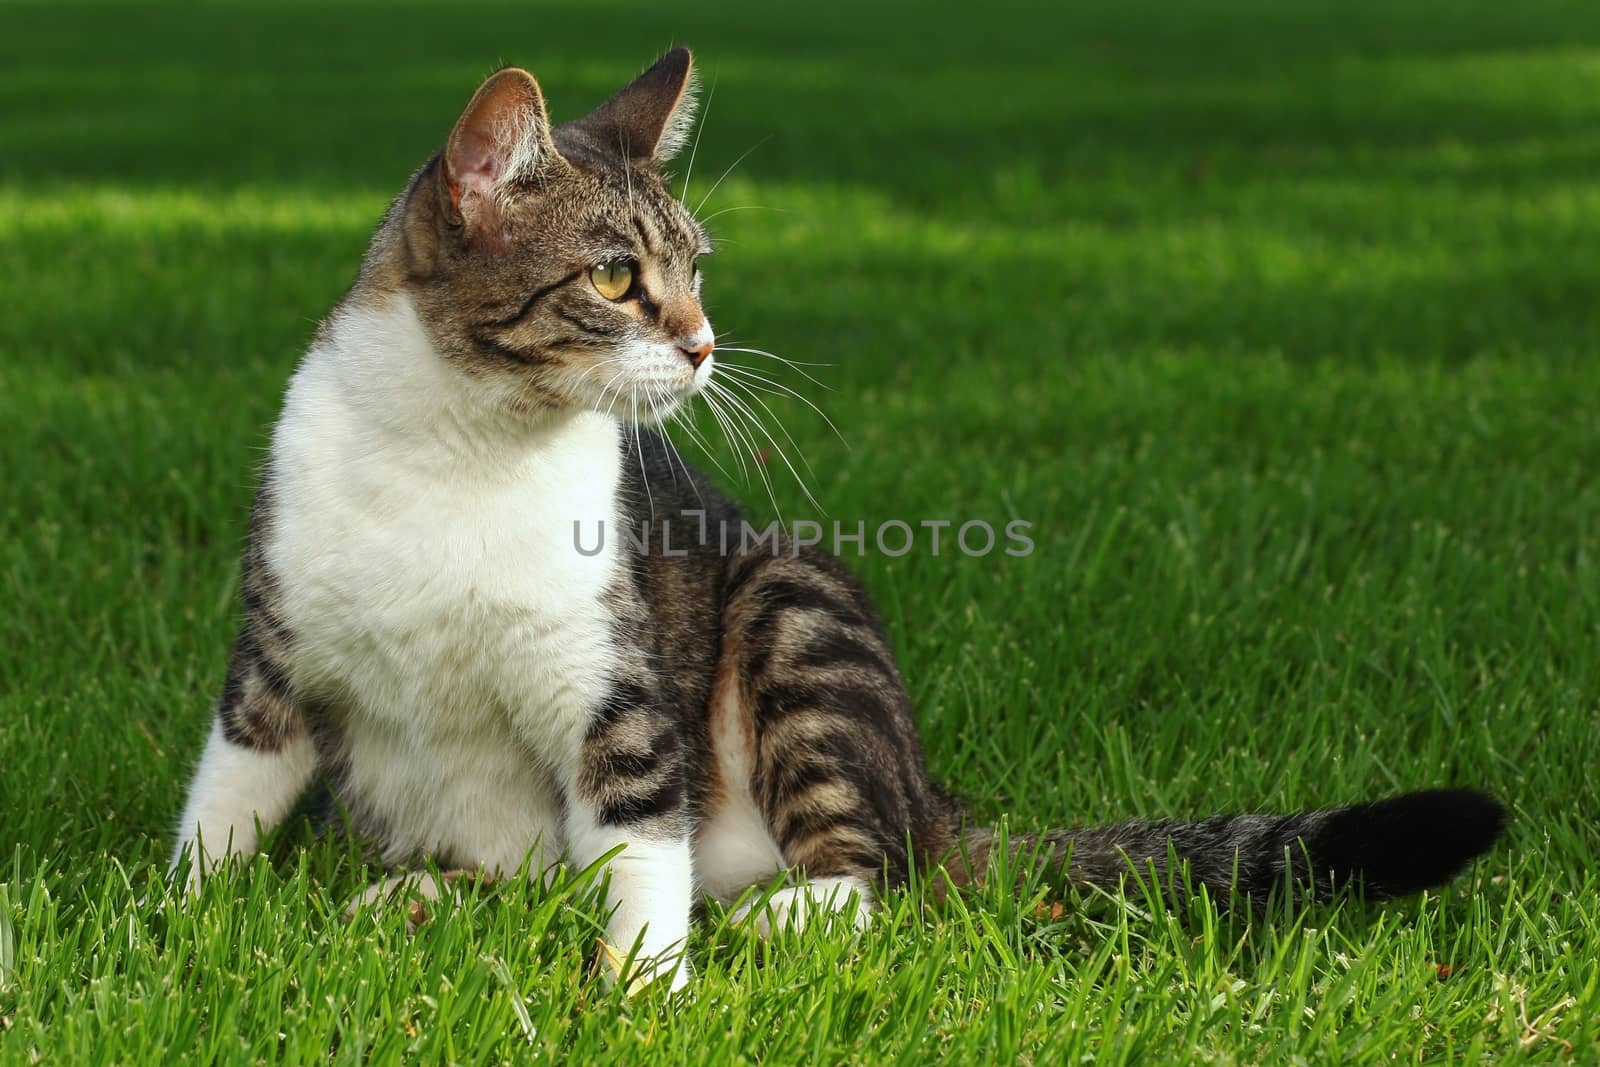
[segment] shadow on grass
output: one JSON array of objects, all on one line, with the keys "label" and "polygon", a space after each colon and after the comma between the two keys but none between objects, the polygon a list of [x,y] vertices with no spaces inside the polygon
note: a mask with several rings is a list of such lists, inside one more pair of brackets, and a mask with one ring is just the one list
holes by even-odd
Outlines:
[{"label": "shadow on grass", "polygon": [[[1055,181],[1080,173],[1125,173],[1131,180],[1232,166],[1243,172],[1298,174],[1348,170],[1352,156],[1387,172],[1386,155],[1425,146],[1560,145],[1593,129],[1600,112],[1600,78],[1583,47],[1600,44],[1600,10],[1563,8],[1559,20],[1519,4],[1515,13],[1478,0],[1471,17],[1442,18],[1420,1],[1295,7],[1245,0],[1175,8],[1148,0],[1067,5],[1049,10],[1011,2],[938,11],[904,2],[877,3],[831,17],[803,6],[753,8],[723,0],[682,11],[646,4],[598,24],[589,5],[477,3],[462,6],[8,4],[5,18],[20,29],[0,51],[8,73],[0,94],[9,120],[0,136],[1,173],[31,181],[62,179],[195,184],[282,182],[391,189],[436,146],[477,79],[501,61],[527,65],[541,77],[558,121],[588,108],[675,39],[694,45],[717,92],[702,158],[708,174],[763,142],[741,168],[754,179],[869,184],[912,199],[934,198],[966,180],[1033,160]],[[1531,180],[1550,173],[1537,152],[1481,170],[1467,157],[1441,176],[1459,182]],[[1568,161],[1577,174],[1600,160],[1592,140]]]}]

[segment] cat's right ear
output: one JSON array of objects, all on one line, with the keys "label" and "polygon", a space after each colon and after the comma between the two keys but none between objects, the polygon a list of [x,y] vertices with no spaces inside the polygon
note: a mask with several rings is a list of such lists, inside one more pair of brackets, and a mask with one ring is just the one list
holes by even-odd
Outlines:
[{"label": "cat's right ear", "polygon": [[469,233],[495,230],[504,203],[520,184],[531,181],[542,168],[567,165],[554,146],[544,101],[536,80],[525,70],[507,67],[488,78],[479,88],[451,132],[442,157],[440,190],[449,222],[467,227]]}]

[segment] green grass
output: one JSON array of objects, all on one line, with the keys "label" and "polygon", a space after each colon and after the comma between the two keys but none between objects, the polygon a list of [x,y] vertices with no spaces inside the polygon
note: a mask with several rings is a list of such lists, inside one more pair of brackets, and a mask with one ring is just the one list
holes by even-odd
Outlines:
[{"label": "green grass", "polygon": [[[793,1062],[1418,1062],[1600,1059],[1600,383],[1600,8],[1582,3],[1268,0],[892,6],[499,4],[434,6],[0,4],[0,857],[0,1062]],[[1355,903],[1253,920],[1127,898],[1036,914],[1043,893],[899,894],[858,942],[820,928],[763,946],[711,916],[695,938],[692,995],[607,996],[589,973],[600,912],[583,878],[549,891],[515,883],[440,913],[412,937],[397,912],[346,924],[336,915],[369,876],[340,849],[292,826],[268,855],[180,905],[159,891],[166,842],[224,665],[235,617],[236,565],[256,465],[284,383],[318,318],[340,296],[384,203],[441,139],[478,78],[503,59],[535,70],[559,120],[582,112],[676,37],[695,45],[715,90],[688,202],[758,143],[704,207],[722,214],[706,294],[721,333],[826,367],[827,392],[792,377],[843,428],[848,448],[800,403],[778,409],[810,459],[830,518],[1027,518],[1039,548],[1029,559],[862,558],[915,693],[933,767],[982,814],[1021,826],[1337,803],[1435,783],[1480,784],[1508,800],[1515,816],[1505,844],[1444,892],[1379,908]],[[775,478],[785,515],[810,514],[793,479]]]}]

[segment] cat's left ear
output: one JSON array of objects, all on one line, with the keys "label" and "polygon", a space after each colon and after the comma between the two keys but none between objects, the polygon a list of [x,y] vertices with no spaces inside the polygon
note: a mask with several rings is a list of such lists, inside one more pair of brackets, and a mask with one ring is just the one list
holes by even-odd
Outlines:
[{"label": "cat's left ear", "polygon": [[491,76],[481,86],[452,130],[442,157],[443,189],[452,221],[481,225],[494,215],[497,204],[511,189],[532,179],[541,168],[554,165],[565,166],[552,141],[545,104],[537,82],[527,71],[508,67]]},{"label": "cat's left ear", "polygon": [[627,158],[660,162],[672,159],[686,144],[693,126],[698,84],[691,52],[681,45],[671,50],[648,69],[581,121],[606,148],[618,148]]}]

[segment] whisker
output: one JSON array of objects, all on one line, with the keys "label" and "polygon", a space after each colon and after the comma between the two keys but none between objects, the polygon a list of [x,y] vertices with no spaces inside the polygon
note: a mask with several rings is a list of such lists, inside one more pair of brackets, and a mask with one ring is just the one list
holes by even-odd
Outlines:
[{"label": "whisker", "polygon": [[622,131],[619,128],[618,133],[619,147],[627,189],[627,194],[630,214],[634,211],[634,200],[631,179],[631,166],[627,148]]},{"label": "whisker", "polygon": [[[627,373],[627,367],[623,366],[606,384],[601,391],[602,398],[612,387],[616,381]],[[617,402],[621,397],[623,393],[619,390],[613,394],[611,403],[607,407],[604,413],[606,417],[610,418]],[[621,361],[621,356],[610,358]],[[597,366],[604,366],[607,361],[603,361]]]},{"label": "whisker", "polygon": [[787,213],[785,209],[777,207],[761,205],[736,205],[721,209],[700,220],[702,225],[708,225],[713,220],[720,216],[731,212],[753,210],[763,210],[780,213]]},{"label": "whisker", "polygon": [[[744,402],[730,390],[721,386],[717,386],[721,391],[721,395],[743,414],[750,424],[760,431],[789,470],[810,502],[820,511],[826,513],[826,509],[817,501],[809,486],[790,460],[777,441]],[[715,384],[708,381],[708,386]]]},{"label": "whisker", "polygon": [[709,392],[704,392],[703,396],[706,406],[719,426],[733,451],[733,455],[740,469],[740,484],[748,484],[748,471],[744,462],[743,455],[731,433],[722,413]]},{"label": "whisker", "polygon": [[806,404],[822,418],[849,451],[853,447],[823,409],[799,392],[783,384],[760,374],[751,368],[725,361],[717,366],[739,377],[756,380],[771,389],[799,400]]},{"label": "whisker", "polygon": [[771,359],[790,367],[817,386],[830,392],[836,392],[834,388],[807,371],[805,367],[830,368],[833,364],[806,362],[793,360],[762,350],[738,346],[731,344],[717,345],[721,351],[752,355]]},{"label": "whisker", "polygon": [[[705,502],[687,463],[667,430],[676,412],[672,412],[661,424],[658,435],[665,444],[669,452],[669,471],[672,470],[672,460],[676,459],[678,467],[682,469],[685,478],[701,505]],[[656,386],[652,391],[653,403],[658,409],[661,405],[663,397],[670,402],[670,398],[664,386]],[[677,485],[676,473],[673,473],[674,487]]]},{"label": "whisker", "polygon": [[[658,432],[656,436],[664,446],[663,451],[668,461],[667,466],[675,490],[678,484],[677,471],[672,462],[673,455],[675,451],[670,440],[664,432]],[[649,405],[652,410],[659,409],[661,392],[657,386],[650,384],[646,384],[646,394]]]},{"label": "whisker", "polygon": [[701,209],[729,175],[744,159],[770,139],[770,135],[748,149],[729,165],[707,193],[700,201],[692,213],[697,219]]},{"label": "whisker", "polygon": [[[803,449],[787,429],[782,420],[766,401],[755,391],[761,387],[736,379],[729,379],[724,383],[730,387],[739,387],[773,419],[781,432],[798,454],[802,464],[812,478],[816,479],[816,474]],[[774,395],[782,395],[775,390],[767,389],[765,391]]]},{"label": "whisker", "polygon": [[738,420],[736,414],[726,402],[717,402],[724,395],[722,390],[708,388],[712,383],[708,382],[705,395],[713,411],[719,414],[725,422],[725,428],[731,435],[730,441],[735,449],[735,454],[740,460],[743,475],[748,482],[750,472],[743,464],[744,457],[748,456],[757,466],[759,476],[759,451]]},{"label": "whisker", "polygon": [[686,207],[685,201],[692,177],[692,173],[700,138],[706,124],[714,97],[716,84],[714,79],[708,92],[705,105],[701,110],[681,192],[679,197],[680,205]]},{"label": "whisker", "polygon": [[687,408],[680,408],[668,416],[669,423],[682,429],[710,463],[726,478],[732,481],[732,477],[713,452],[710,445],[698,431],[687,412]]},{"label": "whisker", "polygon": [[[795,467],[780,444],[750,407],[736,394],[731,391],[732,386],[740,383],[730,380],[723,383],[725,397],[734,403],[739,410],[743,412],[749,424],[755,427],[763,435],[794,478],[810,502],[820,511],[827,513],[825,509],[813,494],[808,483]],[[793,445],[793,436],[783,431]],[[763,404],[762,406],[771,414],[771,409]],[[808,471],[811,467],[806,463]]]},{"label": "whisker", "polygon": [[[727,415],[731,426],[749,452],[754,462],[756,471],[766,490],[775,512],[781,521],[782,516],[773,485],[765,470],[760,458],[760,450],[755,441],[739,422],[741,405],[733,395],[716,382],[708,380],[706,384],[708,399],[713,396],[719,397],[728,403]],[[747,410],[742,417],[751,418]]]},{"label": "whisker", "polygon": [[725,342],[719,341],[717,347],[721,349],[764,356],[794,367],[832,368],[837,364],[811,361],[802,361],[778,355],[765,350],[743,347],[732,347],[738,344],[737,340],[729,339]]},{"label": "whisker", "polygon": [[646,494],[652,523],[656,520],[652,494],[647,473],[645,468],[641,435],[638,418],[637,398],[638,400],[637,386],[629,388],[632,402],[632,426],[634,433],[635,450],[638,456],[641,481]]}]

